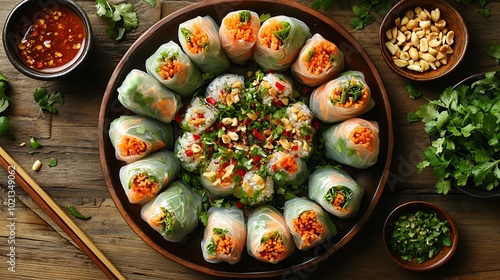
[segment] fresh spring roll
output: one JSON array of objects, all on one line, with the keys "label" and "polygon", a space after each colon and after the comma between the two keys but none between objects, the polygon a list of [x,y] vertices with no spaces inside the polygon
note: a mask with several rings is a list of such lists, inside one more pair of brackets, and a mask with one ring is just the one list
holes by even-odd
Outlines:
[{"label": "fresh spring roll", "polygon": [[370,167],[376,163],[378,157],[380,144],[378,123],[374,121],[369,121],[359,118],[352,118],[330,127],[323,132],[323,137],[325,145],[325,156],[338,162],[353,167],[362,169]]},{"label": "fresh spring roll", "polygon": [[177,112],[183,106],[180,98],[177,94],[172,92],[147,73],[137,69],[133,69],[126,77],[120,87],[117,89],[118,93],[118,99],[122,105],[131,111],[137,114],[150,117],[165,123],[169,123],[174,119]]},{"label": "fresh spring roll", "polygon": [[200,70],[182,50],[177,43],[170,41],[158,47],[156,52],[147,59],[145,65],[147,72],[168,88],[184,97],[189,97],[206,82],[202,77]]},{"label": "fresh spring roll", "polygon": [[296,197],[296,198],[286,201],[284,208],[284,217],[288,228],[292,235],[295,244],[298,249],[304,251],[308,250],[322,243],[337,234],[337,230],[335,225],[328,215],[318,204],[304,197]]},{"label": "fresh spring roll", "polygon": [[141,210],[141,218],[145,221],[154,229],[162,235],[168,242],[179,242],[196,228],[198,224],[198,214],[201,209],[201,198],[188,186],[182,181],[175,181],[164,191],[156,196],[155,198],[144,205]]},{"label": "fresh spring roll", "polygon": [[184,51],[206,76],[213,78],[221,74],[229,68],[230,64],[221,46],[221,45],[218,33],[219,27],[210,16],[198,17],[187,21],[180,24],[178,30],[178,38],[181,46]]},{"label": "fresh spring roll", "polygon": [[252,58],[257,36],[260,26],[260,18],[256,12],[245,10],[229,12],[222,20],[219,30],[219,36],[222,47],[231,62],[238,64],[243,64],[248,60]]},{"label": "fresh spring roll", "polygon": [[363,188],[343,170],[338,170],[332,167],[319,167],[309,176],[308,189],[308,194],[309,198],[315,201],[323,207],[327,211],[333,215],[343,219],[355,216],[359,210],[362,197],[364,193],[364,188]]},{"label": "fresh spring roll", "polygon": [[116,119],[110,124],[109,135],[111,142],[115,149],[116,159],[129,163],[136,161],[163,148],[169,149],[173,149],[173,131],[170,124],[160,122],[150,118],[138,116],[129,116],[123,115]]},{"label": "fresh spring roll", "polygon": [[268,157],[269,161],[267,165],[268,174],[272,174],[277,185],[301,185],[306,179],[309,173],[306,161],[303,159],[281,151],[277,151]]},{"label": "fresh spring roll", "polygon": [[281,105],[279,106],[287,105],[291,96],[293,92],[293,84],[291,79],[284,75],[279,73],[267,73],[262,79],[259,85],[259,93],[262,99],[264,104],[268,106],[275,105]]},{"label": "fresh spring roll", "polygon": [[233,189],[233,193],[235,197],[239,198],[242,204],[248,206],[254,206],[263,204],[272,200],[274,195],[274,179],[270,176],[262,176],[258,174],[255,170],[251,170],[246,172],[242,179],[240,184],[235,185]]},{"label": "fresh spring roll", "polygon": [[211,207],[208,211],[208,220],[207,225],[204,231],[204,237],[201,242],[201,246],[203,257],[207,262],[214,263],[226,262],[232,265],[240,261],[241,256],[246,243],[246,229],[243,212],[242,210],[235,207],[227,208]]},{"label": "fresh spring roll", "polygon": [[295,60],[298,54],[305,43],[311,36],[310,29],[304,22],[295,18],[281,15],[269,18],[261,26],[258,33],[258,39],[254,55],[254,60],[264,72],[273,71],[282,72],[288,69]]},{"label": "fresh spring roll", "polygon": [[177,177],[180,167],[178,161],[172,152],[163,149],[139,160],[121,167],[119,175],[122,186],[128,198],[130,203],[141,204],[149,201],[166,187],[171,182]]},{"label": "fresh spring roll", "polygon": [[267,205],[261,205],[250,213],[247,224],[247,251],[249,255],[260,261],[267,262],[275,264],[283,260],[292,254],[295,248],[293,240],[290,233],[287,228],[283,215],[274,207]]},{"label": "fresh spring roll", "polygon": [[205,93],[206,101],[211,105],[224,107],[225,106],[231,106],[236,103],[240,102],[245,86],[245,82],[243,76],[234,74],[224,74],[214,79],[207,87]]},{"label": "fresh spring roll", "polygon": [[233,194],[233,189],[235,185],[235,176],[234,169],[236,165],[232,163],[228,160],[225,161],[220,158],[213,158],[200,175],[201,180],[201,184],[214,196],[219,197],[225,197]]},{"label": "fresh spring roll", "polygon": [[293,77],[303,84],[313,87],[324,83],[340,73],[344,67],[344,56],[341,50],[333,43],[323,38],[320,34],[316,33],[312,38],[308,39],[305,45],[300,52],[296,61],[292,64],[291,71]]},{"label": "fresh spring roll", "polygon": [[298,136],[305,136],[310,134],[312,130],[311,124],[313,117],[312,112],[307,105],[300,101],[295,103],[288,106],[286,112],[287,117],[291,124],[295,130]]},{"label": "fresh spring roll", "polygon": [[326,123],[333,123],[342,121],[351,118],[356,117],[368,111],[374,107],[375,103],[371,96],[371,92],[365,80],[363,73],[358,71],[348,71],[339,75],[339,76],[315,89],[311,95],[309,105],[315,117]]},{"label": "fresh spring roll", "polygon": [[213,106],[207,103],[200,97],[196,97],[191,100],[190,105],[186,112],[184,117],[180,125],[184,131],[189,131],[195,133],[199,133],[204,131],[208,128],[214,124],[217,119],[217,109]]},{"label": "fresh spring roll", "polygon": [[186,170],[191,172],[198,173],[200,168],[203,166],[205,158],[205,153],[203,147],[202,140],[200,135],[189,132],[184,132],[177,140],[175,144],[174,151],[175,155],[179,161],[181,166]]}]

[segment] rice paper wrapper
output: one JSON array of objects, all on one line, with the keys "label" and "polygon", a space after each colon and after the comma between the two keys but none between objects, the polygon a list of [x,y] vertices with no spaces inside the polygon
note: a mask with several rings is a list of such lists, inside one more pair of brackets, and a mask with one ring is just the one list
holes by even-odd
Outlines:
[{"label": "rice paper wrapper", "polygon": [[180,96],[165,87],[154,78],[145,72],[134,68],[126,77],[120,87],[117,89],[118,93],[118,99],[124,107],[137,114],[150,117],[165,123],[169,123],[174,119],[177,112],[182,106]]},{"label": "rice paper wrapper", "polygon": [[[317,33],[309,39],[301,50],[296,60],[292,65],[291,70],[292,75],[301,83],[312,87],[317,86],[326,82],[343,71],[345,65],[343,52],[333,43],[327,40],[320,34]],[[311,68],[311,64],[316,62],[316,58],[315,55],[319,55],[320,52],[326,52],[324,46],[328,48],[326,49],[332,52],[329,56],[329,60],[322,60],[321,67],[322,66],[327,68],[320,71],[313,71]],[[324,63],[328,63],[328,65],[322,65]]]},{"label": "rice paper wrapper", "polygon": [[[267,262],[275,264],[285,259],[293,253],[295,246],[290,233],[287,228],[283,215],[275,208],[269,205],[262,205],[255,209],[250,213],[247,224],[247,251],[249,255],[263,262]],[[271,236],[277,236],[282,242],[281,253],[272,258],[265,257],[262,253],[266,253],[263,250],[266,242]]]},{"label": "rice paper wrapper", "polygon": [[[368,168],[376,163],[378,158],[380,146],[379,131],[379,127],[377,122],[358,118],[352,118],[330,127],[323,132],[323,137],[325,145],[325,156],[342,164],[361,169]],[[367,135],[364,139],[369,138],[369,143],[355,142],[356,135],[360,130],[365,131],[369,130],[371,133],[369,137]]]},{"label": "rice paper wrapper", "polygon": [[176,243],[182,240],[198,226],[198,214],[201,210],[201,199],[187,184],[182,181],[175,181],[164,191],[143,206],[141,210],[141,218],[145,221],[154,229],[162,235],[167,241]]},{"label": "rice paper wrapper", "polygon": [[128,116],[124,115],[112,121],[110,125],[109,134],[110,140],[115,150],[116,159],[130,163],[136,161],[163,148],[169,149],[173,149],[173,131],[171,125],[167,123],[163,123],[150,118],[139,116]]},{"label": "rice paper wrapper", "polygon": [[[280,15],[268,19],[262,24],[258,34],[258,40],[254,54],[254,60],[264,72],[273,71],[282,72],[287,70],[292,64],[307,40],[311,37],[310,28],[302,21],[292,17]],[[284,28],[281,29],[280,36],[282,39],[283,45],[276,49],[267,47],[266,32],[273,28],[271,27],[281,24]]]},{"label": "rice paper wrapper", "polygon": [[[222,48],[231,62],[238,64],[243,64],[252,58],[260,26],[260,18],[256,12],[245,10],[229,12],[222,20],[219,30],[219,36]],[[238,28],[234,28],[234,24],[238,26]]]},{"label": "rice paper wrapper", "polygon": [[[200,70],[183,51],[179,45],[172,41],[166,42],[168,43],[163,44],[145,61],[146,72],[155,78],[166,87],[184,97],[189,97],[206,82],[202,77]],[[167,63],[172,63],[176,70],[172,78],[162,74],[162,69],[167,67]]]},{"label": "rice paper wrapper", "polygon": [[[371,91],[365,80],[363,72],[357,71],[348,71],[341,74],[332,80],[325,83],[315,89],[311,95],[309,105],[315,117],[316,117],[326,123],[334,123],[349,119],[350,118],[357,117],[369,111],[375,106],[375,102],[371,97]],[[368,96],[362,103],[358,102],[353,106],[344,108],[335,104],[332,96],[334,92],[342,91],[347,92],[346,90],[350,85],[359,86],[366,90]]]},{"label": "rice paper wrapper", "polygon": [[325,209],[325,210],[333,215],[343,219],[353,217],[358,213],[364,192],[364,188],[357,183],[349,174],[342,170],[338,170],[332,167],[319,167],[309,176],[308,189],[308,194],[309,198],[315,201]]},{"label": "rice paper wrapper", "polygon": [[[149,201],[166,187],[171,182],[176,178],[180,170],[180,166],[178,161],[172,152],[163,149],[153,154],[151,154],[135,162],[126,165],[120,168],[119,175],[120,181],[130,203],[141,204]],[[150,189],[147,193],[142,189],[146,187],[140,183],[147,183]],[[137,177],[143,178],[139,181]]]},{"label": "rice paper wrapper", "polygon": [[[284,217],[288,228],[292,235],[295,244],[298,249],[304,251],[308,250],[322,243],[328,239],[333,237],[338,233],[335,225],[323,208],[314,202],[304,197],[296,197],[296,198],[286,201],[284,211]],[[305,212],[315,211],[316,219],[316,223],[321,224],[321,231],[320,233],[318,224],[308,225],[315,228],[305,228],[309,235],[312,230],[317,236],[312,240],[308,240],[306,236],[303,238],[301,234],[299,234],[294,226],[294,221],[299,218]]]},{"label": "rice paper wrapper", "polygon": [[[205,76],[204,78],[214,78],[226,71],[231,66],[222,48],[220,41],[218,32],[219,28],[213,19],[209,16],[205,16],[203,17],[199,16],[180,24],[178,30],[178,39],[183,50],[198,67]],[[204,32],[208,38],[208,42],[205,42],[205,44],[200,52],[196,53],[190,52],[188,45],[194,37],[190,37],[200,31]]]},{"label": "rice paper wrapper", "polygon": [[[246,243],[246,229],[243,211],[235,207],[228,208],[212,207],[208,210],[208,220],[207,225],[204,231],[204,236],[201,242],[202,255],[207,262],[214,263],[226,262],[232,265],[240,261],[241,256]],[[229,236],[232,245],[227,248],[225,252],[217,250],[217,246],[223,242],[217,241],[223,239],[223,238],[228,239]]]},{"label": "rice paper wrapper", "polygon": [[303,159],[292,155],[287,153],[278,151],[279,152],[274,152],[270,158],[267,168],[269,174],[273,174],[275,182],[278,186],[291,185],[301,185],[306,180],[309,173],[309,170],[307,166],[307,162]]}]

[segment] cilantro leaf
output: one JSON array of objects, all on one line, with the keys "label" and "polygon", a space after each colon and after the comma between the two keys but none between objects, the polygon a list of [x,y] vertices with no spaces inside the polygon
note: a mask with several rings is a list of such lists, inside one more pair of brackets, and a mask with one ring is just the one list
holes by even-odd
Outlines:
[{"label": "cilantro leaf", "polygon": [[495,59],[497,65],[500,65],[500,45],[495,44],[490,46],[487,52],[488,55]]},{"label": "cilantro leaf", "polygon": [[29,141],[30,141],[30,145],[32,149],[38,149],[44,147],[41,144],[36,141],[34,137],[31,137]]},{"label": "cilantro leaf", "polygon": [[59,161],[55,158],[53,157],[49,159],[49,167],[53,167],[57,166],[58,162]]},{"label": "cilantro leaf", "polygon": [[0,113],[6,110],[9,105],[10,98],[5,93],[9,87],[8,84],[7,78],[2,74],[0,72]]},{"label": "cilantro leaf", "polygon": [[[137,28],[139,23],[138,18],[133,5],[129,3],[124,2],[119,4],[114,4],[106,0],[96,0],[96,13],[99,17],[103,17],[107,19],[110,23],[110,27],[106,31],[109,37],[118,41],[122,39],[125,33]],[[156,0],[145,0],[148,4],[152,6],[156,5]]]},{"label": "cilantro leaf", "polygon": [[413,83],[409,83],[406,85],[406,89],[411,99],[416,99],[422,95],[421,91],[417,89],[415,85]]},{"label": "cilantro leaf", "polygon": [[0,136],[6,136],[11,134],[12,128],[9,122],[9,119],[5,116],[0,116]]},{"label": "cilantro leaf", "polygon": [[58,113],[57,109],[53,106],[56,104],[64,104],[64,99],[62,93],[61,93],[57,91],[52,93],[48,93],[47,88],[37,87],[34,92],[33,95],[34,100],[38,103],[40,112],[42,113],[44,109],[52,113]]}]

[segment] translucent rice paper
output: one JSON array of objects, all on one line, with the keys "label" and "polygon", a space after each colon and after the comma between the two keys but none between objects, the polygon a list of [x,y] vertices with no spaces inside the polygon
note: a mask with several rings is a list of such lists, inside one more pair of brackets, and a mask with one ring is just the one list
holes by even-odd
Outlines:
[{"label": "translucent rice paper", "polygon": [[359,209],[364,190],[349,174],[342,170],[338,170],[332,167],[319,167],[309,176],[308,191],[309,198],[315,201],[331,214],[340,218],[347,218],[355,216]]},{"label": "translucent rice paper", "polygon": [[[323,208],[314,202],[304,197],[296,197],[296,198],[286,201],[284,211],[284,217],[288,228],[292,235],[295,244],[298,249],[304,251],[308,250],[322,243],[328,239],[335,236],[338,233],[335,225],[327,213],[323,211]],[[322,224],[324,231],[312,242],[308,244],[303,240],[301,235],[294,229],[294,220],[298,218],[303,212],[314,211],[316,214],[316,221]]]},{"label": "translucent rice paper", "polygon": [[[147,72],[168,88],[174,91],[184,97],[189,97],[206,82],[202,77],[200,70],[182,50],[177,43],[170,41],[162,45],[158,48],[156,52],[147,59],[145,65]],[[166,65],[165,59],[175,60],[178,63],[179,67],[178,71],[172,78],[166,79],[160,75],[160,68]]]},{"label": "translucent rice paper", "polygon": [[[311,37],[310,28],[302,21],[292,17],[282,15],[269,18],[262,24],[258,34],[258,40],[254,54],[254,59],[261,69],[267,72],[271,70],[281,72],[286,71],[295,60],[301,49],[304,45],[307,39]],[[288,34],[283,34],[283,45],[278,49],[272,49],[267,46],[264,34],[267,26],[274,26],[283,22],[290,27]]]},{"label": "translucent rice paper", "polygon": [[232,74],[223,74],[214,79],[207,87],[205,93],[206,100],[211,99],[211,102],[216,103],[213,105],[220,106],[218,105],[231,106],[240,101],[243,94],[245,88],[245,84],[244,77],[240,75]]},{"label": "translucent rice paper", "polygon": [[[149,201],[166,187],[171,182],[179,175],[180,166],[178,161],[172,152],[163,149],[157,152],[139,160],[121,167],[119,174],[120,181],[130,203],[145,203]],[[148,182],[152,183],[156,186],[147,194],[131,187],[134,183],[134,178],[138,175],[143,175]]]},{"label": "translucent rice paper", "polygon": [[[323,132],[323,137],[325,145],[325,155],[329,158],[346,165],[362,169],[370,167],[376,163],[378,157],[380,144],[378,123],[374,121],[369,121],[359,118],[352,118],[330,127]],[[367,128],[371,131],[372,135],[370,138],[370,145],[362,144],[363,143],[356,144],[353,140],[352,133],[359,128]]]},{"label": "translucent rice paper", "polygon": [[[275,264],[285,259],[293,253],[295,246],[291,235],[287,228],[283,215],[275,208],[269,205],[262,205],[255,209],[250,213],[247,224],[247,251],[249,255],[260,261],[269,262]],[[269,234],[277,234],[281,237],[284,248],[284,250],[280,255],[273,259],[269,259],[258,256],[264,244],[263,242]]]},{"label": "translucent rice paper", "polygon": [[[138,116],[127,116],[123,115],[116,119],[110,124],[109,135],[112,144],[115,149],[115,154],[117,159],[129,163],[136,161],[146,156],[163,148],[169,149],[173,149],[173,131],[170,124],[163,123],[150,118]],[[130,152],[131,147],[136,151],[140,148],[140,152]]]},{"label": "translucent rice paper", "polygon": [[[242,210],[235,207],[227,208],[211,207],[208,211],[208,220],[207,225],[204,231],[204,237],[201,242],[201,246],[203,257],[207,262],[214,263],[227,262],[232,265],[240,261],[241,256],[246,243],[246,229],[243,212]],[[221,236],[221,232],[231,238],[232,244],[229,254],[219,254],[215,251],[210,247],[216,245],[212,241],[214,237],[217,238]]]},{"label": "translucent rice paper", "polygon": [[[333,123],[342,121],[351,118],[359,116],[373,108],[375,104],[374,100],[371,97],[371,92],[365,80],[363,73],[358,71],[348,71],[341,74],[334,79],[321,85],[321,86],[315,89],[311,95],[309,105],[315,117],[316,117],[326,123]],[[360,83],[363,87],[367,88],[369,93],[368,102],[349,108],[344,108],[334,105],[331,98],[332,92],[337,89],[338,90],[347,87],[352,79]]]},{"label": "translucent rice paper", "polygon": [[[336,45],[322,37],[320,34],[316,33],[313,37],[307,40],[306,43],[299,53],[298,57],[292,65],[291,70],[292,75],[301,83],[312,87],[317,86],[326,82],[342,71],[344,67],[344,56],[341,50],[336,47]],[[320,73],[311,73],[308,68],[307,63],[309,60],[314,49],[324,43],[333,44],[337,51],[332,55],[330,55],[332,64],[330,68],[324,70]]]},{"label": "translucent rice paper", "polygon": [[220,158],[212,158],[211,162],[206,167],[200,174],[201,183],[213,196],[220,197],[225,197],[233,194],[233,189],[235,185],[234,178],[234,174],[233,170],[235,166],[232,164],[224,164]]},{"label": "translucent rice paper", "polygon": [[121,86],[117,89],[118,93],[118,99],[122,105],[131,111],[137,114],[150,117],[165,123],[169,123],[174,119],[177,112],[183,106],[179,96],[165,87],[154,78],[145,72],[135,69],[133,69],[126,77]]},{"label": "translucent rice paper", "polygon": [[285,152],[277,151],[272,154],[269,158],[267,166],[268,173],[273,175],[275,180],[276,184],[281,186],[288,185],[299,185],[303,183],[307,178],[309,171],[306,161],[302,158],[296,157]]},{"label": "translucent rice paper", "polygon": [[[201,209],[201,199],[198,194],[194,193],[191,188],[182,181],[175,181],[164,191],[143,206],[141,210],[141,218],[145,221],[154,229],[162,235],[168,242],[179,242],[196,228],[198,224],[198,214]],[[165,216],[167,212],[171,215],[169,227],[165,226]]]},{"label": "translucent rice paper", "polygon": [[217,109],[213,106],[206,103],[201,97],[196,97],[191,100],[189,108],[188,108],[182,121],[180,124],[182,129],[185,131],[189,131],[195,133],[199,133],[203,132],[208,128],[214,124],[217,119]]},{"label": "translucent rice paper", "polygon": [[191,172],[198,173],[200,168],[202,168],[205,160],[205,153],[202,147],[202,140],[200,135],[194,134],[190,132],[184,132],[176,141],[174,149],[174,153],[179,161],[181,166],[186,170]]},{"label": "translucent rice paper", "polygon": [[[221,74],[229,68],[230,64],[221,46],[221,45],[218,33],[219,27],[210,16],[205,16],[203,17],[199,16],[180,24],[178,30],[178,38],[181,46],[184,51],[206,76],[211,78],[216,77]],[[186,45],[190,39],[185,36],[186,32],[191,34],[201,30],[208,36],[208,44],[204,46],[202,51],[198,53],[192,53]]]},{"label": "translucent rice paper", "polygon": [[262,204],[268,202],[272,200],[274,195],[274,179],[270,176],[265,176],[264,178],[257,174],[255,170],[251,170],[246,172],[242,179],[240,184],[234,186],[233,192],[236,197],[239,198],[241,203],[245,205],[254,206]]},{"label": "translucent rice paper", "polygon": [[[229,12],[222,20],[219,30],[219,36],[222,47],[231,62],[238,64],[243,64],[248,60],[252,58],[255,45],[257,41],[258,32],[260,27],[260,18],[256,12],[245,10]],[[239,23],[244,25],[245,29],[240,27],[236,29],[231,26],[231,20],[235,18],[239,18]],[[248,34],[248,38],[237,38],[237,35],[244,32]],[[241,21],[242,18],[248,21]]]}]

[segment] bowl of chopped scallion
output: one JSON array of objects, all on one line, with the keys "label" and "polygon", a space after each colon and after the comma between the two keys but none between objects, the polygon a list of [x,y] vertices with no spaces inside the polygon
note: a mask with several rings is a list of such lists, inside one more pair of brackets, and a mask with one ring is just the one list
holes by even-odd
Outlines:
[{"label": "bowl of chopped scallion", "polygon": [[436,268],[442,265],[449,260],[457,248],[458,240],[458,234],[456,226],[450,215],[442,208],[435,204],[423,201],[411,201],[400,205],[393,210],[389,215],[386,220],[383,227],[383,241],[390,258],[397,264],[406,269],[414,271],[428,271]]}]

